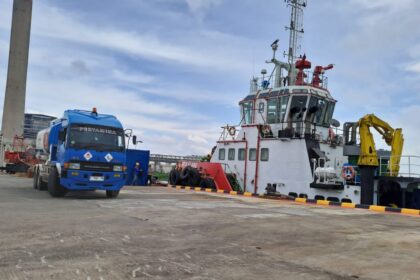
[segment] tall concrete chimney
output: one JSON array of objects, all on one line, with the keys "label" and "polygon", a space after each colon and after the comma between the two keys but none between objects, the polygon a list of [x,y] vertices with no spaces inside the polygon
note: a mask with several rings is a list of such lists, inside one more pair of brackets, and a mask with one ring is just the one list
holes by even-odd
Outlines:
[{"label": "tall concrete chimney", "polygon": [[30,34],[32,10],[32,0],[14,0],[9,55],[8,70],[5,95],[2,122],[2,148],[13,142],[15,135],[21,136],[23,133],[27,74]]}]

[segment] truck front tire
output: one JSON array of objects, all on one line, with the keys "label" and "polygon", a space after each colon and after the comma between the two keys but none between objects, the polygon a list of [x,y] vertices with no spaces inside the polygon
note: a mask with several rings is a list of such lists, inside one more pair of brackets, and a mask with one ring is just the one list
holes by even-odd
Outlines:
[{"label": "truck front tire", "polygon": [[106,190],[106,196],[109,198],[116,198],[118,196],[119,192],[119,190]]},{"label": "truck front tire", "polygon": [[48,186],[48,191],[52,197],[63,197],[67,192],[67,190],[62,186],[60,184],[57,168],[51,168],[51,171],[49,175]]}]

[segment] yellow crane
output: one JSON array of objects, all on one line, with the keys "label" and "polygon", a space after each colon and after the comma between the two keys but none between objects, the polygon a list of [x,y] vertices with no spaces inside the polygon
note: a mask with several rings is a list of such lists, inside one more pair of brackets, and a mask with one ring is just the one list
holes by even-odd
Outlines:
[{"label": "yellow crane", "polygon": [[400,160],[402,152],[404,140],[401,128],[394,129],[386,122],[377,117],[373,114],[367,114],[358,121],[360,140],[360,155],[358,161],[358,166],[370,166],[375,167],[379,166],[378,158],[372,133],[370,131],[370,127],[372,127],[380,133],[385,141],[391,148],[391,154],[388,167],[389,176],[398,176],[400,165]]}]

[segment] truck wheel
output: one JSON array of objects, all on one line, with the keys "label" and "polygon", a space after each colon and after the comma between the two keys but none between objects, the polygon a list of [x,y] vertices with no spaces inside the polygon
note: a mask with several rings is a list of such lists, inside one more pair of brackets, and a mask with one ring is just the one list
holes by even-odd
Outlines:
[{"label": "truck wheel", "polygon": [[37,181],[38,179],[37,187],[38,185],[38,190],[43,191],[47,190],[48,188],[48,184],[42,180],[41,176],[38,172]]},{"label": "truck wheel", "polygon": [[56,168],[52,168],[50,174],[49,173],[48,187],[48,191],[52,197],[63,197],[67,192],[67,190],[63,187],[61,186],[59,181],[58,172]]},{"label": "truck wheel", "polygon": [[35,170],[33,176],[33,187],[34,189],[38,189],[38,177],[39,175],[36,169]]},{"label": "truck wheel", "polygon": [[119,190],[107,190],[106,192],[106,196],[109,198],[116,198],[118,196],[119,192]]}]

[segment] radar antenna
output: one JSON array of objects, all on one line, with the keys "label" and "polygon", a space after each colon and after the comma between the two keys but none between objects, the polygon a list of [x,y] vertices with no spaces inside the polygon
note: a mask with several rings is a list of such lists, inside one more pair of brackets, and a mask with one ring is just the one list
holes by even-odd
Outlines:
[{"label": "radar antenna", "polygon": [[300,49],[299,40],[304,32],[303,25],[303,10],[307,4],[307,0],[285,0],[286,4],[291,7],[291,16],[290,25],[285,29],[290,31],[289,40],[288,61],[290,66],[289,71],[289,84],[294,84],[296,77],[296,73],[295,64],[297,57],[297,50]]}]

